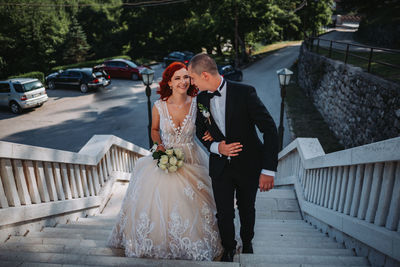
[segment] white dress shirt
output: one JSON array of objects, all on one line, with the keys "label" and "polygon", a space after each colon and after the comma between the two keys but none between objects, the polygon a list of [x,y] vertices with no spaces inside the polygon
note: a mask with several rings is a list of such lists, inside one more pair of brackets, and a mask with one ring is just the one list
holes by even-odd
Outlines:
[{"label": "white dress shirt", "polygon": [[[221,76],[221,82],[218,87],[221,95],[220,97],[214,96],[214,97],[210,99],[210,112],[214,119],[219,129],[220,129],[224,136],[226,136],[225,114],[226,100],[226,94],[227,90],[226,81],[224,84],[222,88],[220,88],[224,80]],[[210,151],[213,153],[217,154],[220,156],[222,156],[219,152],[218,148],[219,144],[219,142],[213,142],[210,147]],[[273,171],[263,169],[261,173],[267,175],[271,176],[275,176],[275,172]],[[208,91],[209,93],[213,93],[214,92]]]}]

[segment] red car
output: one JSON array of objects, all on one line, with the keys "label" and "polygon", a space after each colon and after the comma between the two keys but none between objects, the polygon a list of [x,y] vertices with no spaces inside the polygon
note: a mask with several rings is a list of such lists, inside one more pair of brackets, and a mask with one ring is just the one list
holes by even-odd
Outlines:
[{"label": "red car", "polygon": [[113,78],[126,78],[131,79],[136,81],[137,80],[142,79],[142,77],[140,73],[143,69],[147,68],[151,69],[150,67],[141,65],[142,66],[139,66],[135,63],[131,61],[124,59],[111,59],[113,60],[108,60],[103,63],[103,69]]}]

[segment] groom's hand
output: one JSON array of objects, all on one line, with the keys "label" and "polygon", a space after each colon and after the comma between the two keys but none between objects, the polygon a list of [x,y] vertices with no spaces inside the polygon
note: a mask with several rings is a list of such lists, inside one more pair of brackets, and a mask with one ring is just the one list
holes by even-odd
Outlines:
[{"label": "groom's hand", "polygon": [[240,144],[240,142],[230,143],[232,144],[226,144],[226,141],[221,141],[218,146],[218,149],[219,153],[225,156],[230,157],[238,156],[239,154],[242,150],[243,145]]},{"label": "groom's hand", "polygon": [[274,187],[274,177],[272,176],[267,175],[263,174],[260,174],[259,183],[260,192],[268,191]]}]

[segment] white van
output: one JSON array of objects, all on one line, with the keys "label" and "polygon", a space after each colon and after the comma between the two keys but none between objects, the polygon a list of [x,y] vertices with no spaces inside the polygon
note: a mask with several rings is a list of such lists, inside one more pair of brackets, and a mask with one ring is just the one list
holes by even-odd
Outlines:
[{"label": "white van", "polygon": [[23,108],[24,109],[43,106],[41,105],[48,100],[48,97],[46,91],[42,83],[38,79],[32,78],[16,78],[4,81],[0,81],[0,105],[7,106],[10,108],[13,113],[18,114],[22,113]]}]

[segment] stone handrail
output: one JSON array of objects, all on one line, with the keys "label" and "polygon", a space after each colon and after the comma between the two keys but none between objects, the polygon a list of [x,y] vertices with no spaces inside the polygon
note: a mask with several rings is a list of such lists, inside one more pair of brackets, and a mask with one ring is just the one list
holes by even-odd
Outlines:
[{"label": "stone handrail", "polygon": [[298,138],[279,153],[279,161],[276,185],[294,184],[300,207],[304,216],[310,216],[351,237],[395,260],[400,261],[400,137],[332,153],[326,155],[317,139],[307,138]]},{"label": "stone handrail", "polygon": [[0,227],[4,226],[75,211],[100,206],[106,196],[99,196],[107,187],[109,192],[112,187],[107,185],[115,173],[121,174],[132,172],[136,159],[149,154],[149,151],[111,135],[95,135],[89,141],[78,153],[5,142],[0,142]]}]

